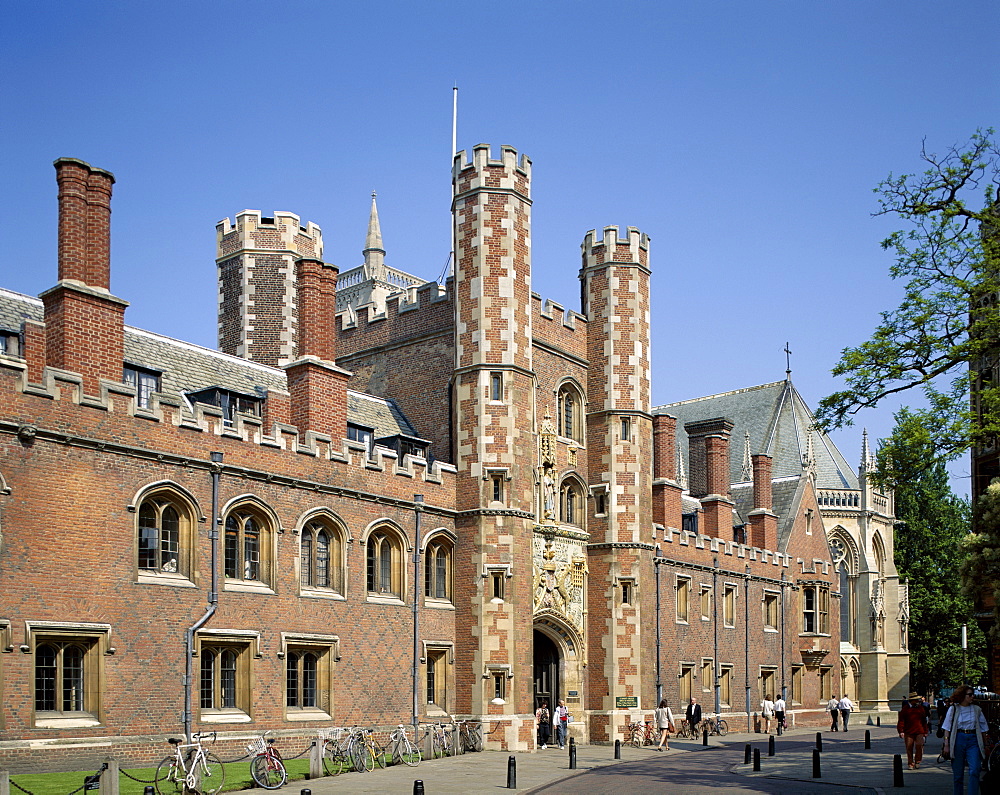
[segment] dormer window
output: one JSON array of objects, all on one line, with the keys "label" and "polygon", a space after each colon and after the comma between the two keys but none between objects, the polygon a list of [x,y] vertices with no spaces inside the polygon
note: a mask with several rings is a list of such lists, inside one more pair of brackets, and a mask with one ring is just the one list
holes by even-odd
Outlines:
[{"label": "dormer window", "polygon": [[406,455],[427,459],[430,441],[402,434],[392,436],[379,438],[374,441],[378,446],[387,448],[396,452],[400,463]]},{"label": "dormer window", "polygon": [[234,424],[236,413],[244,414],[260,418],[262,399],[256,396],[216,387],[211,387],[188,395],[193,402],[216,406],[222,410],[224,425],[229,426]]},{"label": "dormer window", "polygon": [[374,433],[374,429],[369,427],[348,423],[347,426],[347,440],[358,442],[365,445],[367,451],[367,455],[370,459],[373,455]]},{"label": "dormer window", "polygon": [[123,383],[136,388],[136,404],[139,408],[150,409],[152,393],[160,390],[160,372],[130,364],[125,364],[123,370]]},{"label": "dormer window", "polygon": [[0,354],[10,356],[20,356],[19,347],[19,334],[0,329]]}]

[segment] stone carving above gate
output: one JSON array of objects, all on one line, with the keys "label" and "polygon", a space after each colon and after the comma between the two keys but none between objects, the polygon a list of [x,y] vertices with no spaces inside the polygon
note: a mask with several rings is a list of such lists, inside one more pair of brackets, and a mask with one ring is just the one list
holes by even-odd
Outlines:
[{"label": "stone carving above gate", "polygon": [[584,618],[584,599],[587,570],[584,542],[553,536],[549,534],[536,534],[533,541],[533,569],[534,583],[533,606],[535,615],[541,612],[556,613],[567,621],[582,637],[585,631]]}]

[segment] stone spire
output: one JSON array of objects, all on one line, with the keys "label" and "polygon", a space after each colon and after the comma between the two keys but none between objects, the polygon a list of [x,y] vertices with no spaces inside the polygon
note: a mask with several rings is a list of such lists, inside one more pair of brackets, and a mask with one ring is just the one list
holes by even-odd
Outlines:
[{"label": "stone spire", "polygon": [[750,437],[749,432],[745,430],[744,441],[744,446],[741,476],[742,481],[750,483],[753,479],[753,474],[751,448]]},{"label": "stone spire", "polygon": [[862,443],[861,464],[861,469],[863,473],[866,473],[873,468],[873,461],[869,446],[867,429],[863,429]]},{"label": "stone spire", "polygon": [[366,278],[384,280],[385,278],[384,250],[376,202],[376,194],[373,190],[370,215],[366,238],[365,248],[363,252],[364,258],[364,274]]}]

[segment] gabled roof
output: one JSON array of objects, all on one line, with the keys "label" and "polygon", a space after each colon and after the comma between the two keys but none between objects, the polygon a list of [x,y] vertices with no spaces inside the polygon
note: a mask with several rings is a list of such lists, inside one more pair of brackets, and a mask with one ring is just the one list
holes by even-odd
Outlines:
[{"label": "gabled roof", "polygon": [[[287,390],[285,371],[197,345],[126,325],[124,332],[124,363],[161,373],[160,391],[184,403],[185,394],[212,387],[263,397],[267,390]],[[419,436],[393,400],[348,390],[347,418],[349,422],[373,428],[377,438],[399,435]],[[0,288],[0,330],[19,332],[24,320],[43,321],[43,306],[39,299]]]},{"label": "gabled roof", "polygon": [[[668,414],[677,418],[677,443],[688,472],[688,437],[684,430],[684,424],[696,421],[725,417],[734,423],[730,444],[730,483],[746,482],[742,473],[745,434],[749,433],[750,453],[765,453],[772,456],[772,478],[801,477],[813,418],[812,413],[790,380],[785,380],[696,399],[661,405],[653,409],[653,414]],[[812,430],[817,488],[859,489],[858,476],[828,436]]]}]

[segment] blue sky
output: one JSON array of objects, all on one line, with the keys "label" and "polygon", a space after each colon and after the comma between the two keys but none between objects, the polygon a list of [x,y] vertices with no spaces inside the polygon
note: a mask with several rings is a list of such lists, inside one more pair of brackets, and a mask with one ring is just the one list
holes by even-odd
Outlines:
[{"label": "blue sky", "polygon": [[[432,280],[441,273],[449,252],[451,86],[460,85],[459,149],[483,142],[512,145],[533,160],[533,282],[537,293],[578,309],[579,244],[588,229],[632,225],[650,235],[654,293],[654,405],[782,379],[789,341],[794,382],[812,406],[839,384],[828,374],[843,347],[864,340],[901,291],[887,276],[891,260],[878,243],[896,225],[870,215],[877,205],[871,189],[889,173],[918,170],[921,140],[939,151],[998,121],[997,43],[1000,39],[1000,6],[990,0],[786,2],[543,2],[529,3],[222,1],[130,2],[4,0],[0,44],[0,137],[4,150],[0,286],[36,296],[56,281],[56,210],[53,159],[69,155],[113,171],[112,290],[130,302],[127,323],[214,347],[216,330],[215,223],[246,208],[291,211],[323,227],[326,259],[344,269],[360,264],[371,191],[377,191],[388,264]],[[860,416],[858,428],[834,436],[849,461],[858,461],[861,424],[878,438],[892,431],[891,407]],[[958,490],[969,467],[956,467]]]}]

